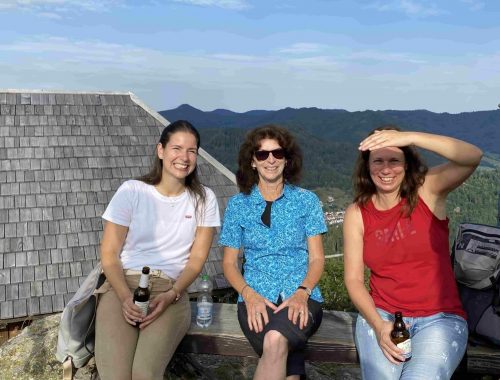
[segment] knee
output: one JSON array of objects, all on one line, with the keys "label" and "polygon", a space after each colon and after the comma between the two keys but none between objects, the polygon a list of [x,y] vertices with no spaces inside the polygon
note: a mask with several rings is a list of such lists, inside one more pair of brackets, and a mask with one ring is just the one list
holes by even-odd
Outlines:
[{"label": "knee", "polygon": [[271,330],[264,336],[263,349],[263,354],[265,355],[282,356],[286,356],[288,352],[288,341],[281,333],[277,331]]},{"label": "knee", "polygon": [[132,375],[131,379],[134,380],[154,380],[158,378],[152,371],[146,368],[142,367],[143,368],[133,368],[132,371]]}]

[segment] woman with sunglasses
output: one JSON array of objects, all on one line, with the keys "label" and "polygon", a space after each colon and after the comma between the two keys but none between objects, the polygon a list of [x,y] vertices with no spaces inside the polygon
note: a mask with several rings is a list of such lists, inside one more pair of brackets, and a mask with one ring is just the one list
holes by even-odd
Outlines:
[{"label": "woman with sunglasses", "polygon": [[[219,243],[224,246],[224,275],[239,294],[238,305],[238,320],[245,335],[260,358],[253,379],[296,379],[305,374],[304,357],[304,348],[307,341],[318,328],[322,318],[321,304],[323,300],[317,284],[323,271],[324,257],[321,234],[327,231],[318,197],[311,192],[296,186],[300,177],[302,165],[302,154],[294,138],[286,129],[273,125],[268,125],[251,130],[240,148],[237,178],[240,193],[231,198],[226,209]],[[245,259],[243,277],[238,264],[238,256],[241,248]]]}]

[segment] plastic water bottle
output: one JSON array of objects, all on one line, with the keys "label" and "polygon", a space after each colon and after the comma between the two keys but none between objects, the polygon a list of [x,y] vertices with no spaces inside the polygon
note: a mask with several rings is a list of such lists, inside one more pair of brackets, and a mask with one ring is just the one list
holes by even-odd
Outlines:
[{"label": "plastic water bottle", "polygon": [[199,294],[197,300],[197,318],[196,316],[197,325],[204,328],[208,327],[212,322],[213,299],[211,294],[212,292],[212,283],[208,275],[202,275],[201,280],[199,284]]}]

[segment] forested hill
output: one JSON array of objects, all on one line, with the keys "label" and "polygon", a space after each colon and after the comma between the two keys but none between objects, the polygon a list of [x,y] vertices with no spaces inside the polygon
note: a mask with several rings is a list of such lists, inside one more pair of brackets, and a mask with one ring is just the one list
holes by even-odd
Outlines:
[{"label": "forested hill", "polygon": [[[178,108],[159,112],[169,120],[185,119],[190,121],[201,131],[203,148],[215,157],[231,170],[236,171],[237,155],[238,149],[247,130],[254,127],[269,123],[275,123],[285,126],[295,133],[304,152],[305,160],[304,177],[302,183],[305,187],[312,188],[324,187],[341,189],[348,192],[351,186],[351,174],[359,142],[374,128],[384,124],[395,124],[406,130],[416,130],[448,135],[469,141],[481,147],[489,155],[483,161],[482,166],[497,166],[500,155],[500,111],[485,111],[454,114],[429,112],[424,110],[406,111],[372,111],[350,112],[343,110],[328,110],[315,108],[285,109],[274,111],[257,110],[239,113],[221,109],[208,112],[202,111],[188,105],[182,105]],[[427,156],[428,163],[432,164],[436,161],[435,157]]]},{"label": "forested hill", "polygon": [[457,114],[441,113],[434,113],[426,110],[398,111],[391,110],[381,111],[369,111],[349,112],[344,110],[309,108],[302,108],[298,109],[288,108],[275,111],[267,111],[257,110],[239,113],[221,109],[208,112],[201,111],[188,105],[182,105],[175,109],[159,112],[170,121],[183,118],[189,120],[198,128],[229,128],[246,129],[269,123],[276,123],[301,129],[322,139],[332,139],[338,142],[347,142],[356,143],[372,129],[383,124],[395,124],[404,129],[425,131],[453,136],[473,143],[481,147],[485,151],[500,154],[500,110],[471,112],[466,112]]}]

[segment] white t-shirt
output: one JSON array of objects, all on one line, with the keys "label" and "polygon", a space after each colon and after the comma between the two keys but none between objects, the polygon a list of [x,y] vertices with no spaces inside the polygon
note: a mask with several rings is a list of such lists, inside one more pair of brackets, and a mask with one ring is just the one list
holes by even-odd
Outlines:
[{"label": "white t-shirt", "polygon": [[220,226],[220,220],[218,204],[214,193],[211,189],[204,187],[206,195],[205,203],[201,213],[201,219],[197,220],[194,200],[187,190],[180,195],[175,197],[164,196],[157,191],[155,187],[138,180],[129,180],[122,184],[112,198],[102,217],[106,220],[129,228],[120,256],[124,269],[141,270],[143,266],[161,270],[171,278],[177,279],[188,261],[191,247],[193,243],[197,226],[210,227]]}]

